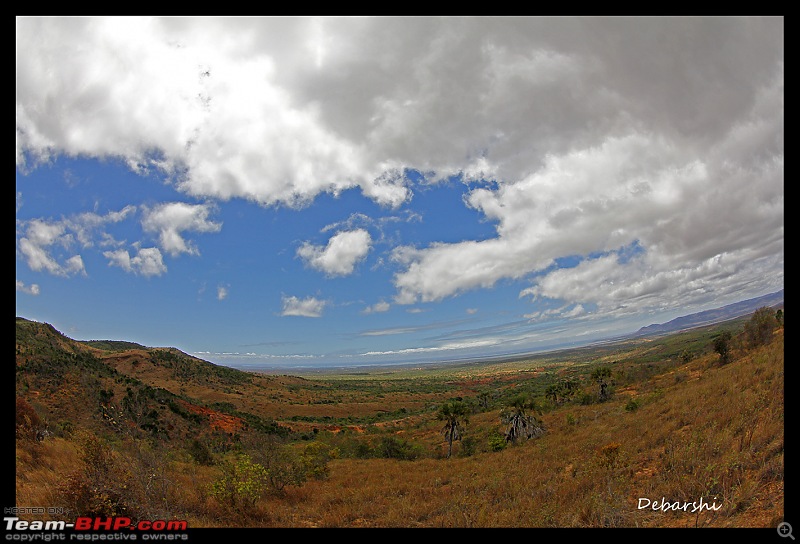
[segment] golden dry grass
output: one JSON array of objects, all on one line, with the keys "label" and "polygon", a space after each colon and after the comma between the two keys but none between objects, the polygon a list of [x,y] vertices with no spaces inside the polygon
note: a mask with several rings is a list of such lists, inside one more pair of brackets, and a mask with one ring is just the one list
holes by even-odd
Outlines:
[{"label": "golden dry grass", "polygon": [[[585,405],[568,404],[542,415],[548,431],[542,438],[498,451],[448,459],[432,456],[411,461],[390,459],[335,459],[329,462],[330,477],[287,488],[283,495],[266,495],[249,511],[230,511],[209,494],[209,486],[219,475],[219,467],[199,466],[180,453],[163,457],[161,464],[168,484],[164,498],[170,518],[188,519],[191,527],[247,526],[260,527],[427,527],[775,527],[784,515],[784,346],[782,329],[770,345],[739,354],[732,363],[721,367],[712,353],[619,389],[611,402]],[[69,439],[57,438],[38,443],[17,443],[17,505],[52,505],[58,481],[81,467],[78,447]],[[432,415],[425,419],[419,416],[377,429],[423,446],[426,451],[443,451],[440,423]],[[702,499],[720,509],[694,512],[639,509],[639,498],[682,504]],[[472,415],[466,432],[484,441],[491,429],[500,428],[499,410]],[[638,401],[638,409],[625,410],[631,399]],[[303,399],[304,393],[295,388],[292,399]],[[120,455],[130,460],[131,452],[119,447]],[[272,380],[272,386],[281,387],[281,380]]]}]

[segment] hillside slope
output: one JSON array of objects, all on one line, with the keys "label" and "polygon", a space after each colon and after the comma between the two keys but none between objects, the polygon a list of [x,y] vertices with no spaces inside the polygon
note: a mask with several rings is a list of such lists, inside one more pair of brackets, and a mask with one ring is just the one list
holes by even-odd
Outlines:
[{"label": "hillside slope", "polygon": [[[67,504],[79,514],[126,514],[135,518],[188,519],[191,527],[706,527],[774,528],[784,515],[784,342],[782,325],[776,327],[767,344],[749,347],[739,340],[742,321],[657,340],[576,352],[583,360],[534,361],[471,367],[438,377],[315,380],[286,376],[263,376],[222,368],[174,350],[119,343],[75,342],[48,325],[17,318],[16,389],[18,411],[49,425],[51,434],[41,440],[17,431],[17,504]],[[537,399],[545,435],[513,445],[501,440],[509,401],[522,392]],[[302,467],[302,478],[271,486],[267,480],[252,482],[258,494],[247,497],[223,495],[219,486],[248,466],[263,466],[271,477]],[[473,407],[452,457],[448,459],[437,407],[455,399]],[[681,506],[701,500],[718,507],[697,512],[653,510],[640,504],[664,499]],[[611,368],[610,399],[600,403],[589,371],[599,367]],[[734,331],[731,363],[722,365],[709,345],[725,331]],[[557,402],[546,396],[547,387],[567,380],[578,384],[575,395]],[[268,414],[280,412],[295,415],[274,421]]]}]

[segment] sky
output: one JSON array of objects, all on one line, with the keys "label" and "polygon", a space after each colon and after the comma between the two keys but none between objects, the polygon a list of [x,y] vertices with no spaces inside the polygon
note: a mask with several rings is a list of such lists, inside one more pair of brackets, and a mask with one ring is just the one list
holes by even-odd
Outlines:
[{"label": "sky", "polygon": [[48,323],[75,340],[128,340],[152,347],[174,347],[214,363],[246,369],[351,366],[479,358],[573,346],[631,333],[646,325],[778,291],[784,287],[784,21],[782,17],[313,17],[17,17],[16,22],[16,316]]}]

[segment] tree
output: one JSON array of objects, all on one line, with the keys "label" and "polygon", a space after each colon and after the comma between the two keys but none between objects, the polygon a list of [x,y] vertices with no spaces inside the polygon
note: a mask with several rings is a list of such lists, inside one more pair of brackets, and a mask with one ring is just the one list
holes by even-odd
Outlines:
[{"label": "tree", "polygon": [[778,324],[775,315],[770,308],[765,306],[757,309],[746,323],[744,329],[745,336],[748,346],[752,348],[767,344],[771,340],[773,331]]},{"label": "tree", "polygon": [[597,382],[599,387],[599,399],[601,402],[607,400],[610,395],[608,391],[608,387],[611,376],[611,369],[608,367],[596,367],[591,374],[591,379]]},{"label": "tree", "polygon": [[783,327],[784,321],[784,314],[782,309],[778,309],[775,314],[775,318],[777,322],[780,327]]},{"label": "tree", "polygon": [[719,362],[723,365],[729,363],[731,359],[731,347],[732,335],[730,331],[724,331],[713,340],[713,349],[720,357]]},{"label": "tree", "polygon": [[554,405],[558,405],[559,401],[560,389],[559,384],[551,384],[546,388],[545,393],[546,398],[551,399]]},{"label": "tree", "polygon": [[519,395],[511,400],[506,408],[501,414],[501,422],[508,425],[508,427],[505,437],[506,442],[511,442],[515,443],[521,439],[525,439],[536,438],[544,434],[545,430],[543,425],[537,418],[534,412],[538,413],[539,411],[534,401],[530,399],[527,395]]},{"label": "tree", "polygon": [[545,396],[551,399],[554,405],[561,405],[570,400],[576,392],[578,387],[578,382],[572,379],[566,379],[554,384],[548,386],[545,392]]},{"label": "tree", "polygon": [[445,424],[442,430],[445,439],[448,443],[448,453],[447,457],[450,458],[452,454],[452,447],[453,441],[461,440],[464,427],[468,422],[469,409],[465,403],[458,401],[444,403],[440,408],[437,417],[440,420],[444,420]]}]

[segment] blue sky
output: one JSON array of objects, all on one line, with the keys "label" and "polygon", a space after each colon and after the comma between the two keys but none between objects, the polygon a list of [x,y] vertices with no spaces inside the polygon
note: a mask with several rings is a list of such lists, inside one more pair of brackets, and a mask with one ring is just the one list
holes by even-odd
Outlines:
[{"label": "blue sky", "polygon": [[480,357],[580,344],[634,331],[642,326],[783,289],[784,278],[783,103],[783,18],[288,17],[166,18],[112,17],[17,17],[16,129],[16,315],[49,323],[72,338],[130,340],[149,346],[172,346],[216,363],[251,369],[405,362]]}]

